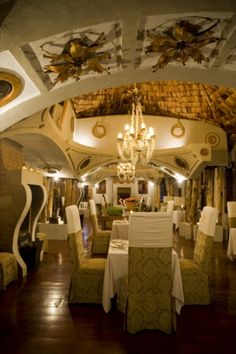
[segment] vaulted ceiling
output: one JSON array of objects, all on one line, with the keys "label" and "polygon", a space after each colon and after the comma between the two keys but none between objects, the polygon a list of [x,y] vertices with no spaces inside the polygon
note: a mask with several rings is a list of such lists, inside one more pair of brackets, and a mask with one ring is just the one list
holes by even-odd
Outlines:
[{"label": "vaulted ceiling", "polygon": [[[132,0],[69,1],[65,0],[38,1],[34,0],[0,0],[0,93],[0,131],[6,138],[8,130],[23,120],[41,112],[63,101],[70,100],[78,120],[82,118],[125,114],[129,112],[130,105],[126,92],[135,82],[142,93],[143,113],[148,115],[178,118],[187,121],[202,121],[224,129],[227,135],[229,151],[233,148],[236,141],[236,6],[235,0],[211,1],[200,0],[196,3],[183,0],[177,2],[169,0],[162,2],[151,0],[140,1]],[[52,66],[52,57],[62,54],[71,39],[79,38],[84,46],[75,48],[74,57],[78,56],[81,50],[85,51],[104,36],[104,41],[95,53],[90,51],[90,60],[80,66],[78,81],[71,74],[56,82],[58,74]],[[11,74],[20,80],[20,84],[11,79]],[[7,73],[10,85],[4,85]],[[28,134],[25,145],[30,146]],[[47,150],[44,143],[41,155]],[[11,100],[4,101],[6,95],[10,96]],[[20,141],[22,145],[24,140],[22,135]],[[48,159],[50,159],[50,149],[48,149]],[[36,148],[40,149],[39,141]],[[11,84],[15,91],[11,90]]]}]

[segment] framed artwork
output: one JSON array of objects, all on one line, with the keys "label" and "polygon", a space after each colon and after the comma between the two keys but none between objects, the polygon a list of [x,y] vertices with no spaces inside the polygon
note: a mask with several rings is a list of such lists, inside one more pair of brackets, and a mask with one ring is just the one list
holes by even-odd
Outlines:
[{"label": "framed artwork", "polygon": [[148,194],[148,185],[147,181],[138,181],[138,194]]},{"label": "framed artwork", "polygon": [[105,194],[106,192],[106,181],[104,180],[105,181],[101,181],[96,188],[96,193],[99,194]]}]

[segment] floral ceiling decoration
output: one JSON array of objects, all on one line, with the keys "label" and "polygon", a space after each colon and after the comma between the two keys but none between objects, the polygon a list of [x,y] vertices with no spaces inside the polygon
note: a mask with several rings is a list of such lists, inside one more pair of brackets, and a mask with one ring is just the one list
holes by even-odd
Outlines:
[{"label": "floral ceiling decoration", "polygon": [[88,28],[81,29],[59,34],[37,41],[29,43],[22,48],[25,54],[31,62],[37,72],[48,89],[60,87],[62,85],[69,84],[75,81],[101,74],[109,74],[121,70],[121,46],[122,42],[121,31],[121,24],[118,22],[105,23]]},{"label": "floral ceiling decoration", "polygon": [[234,48],[232,48],[227,57],[223,66],[224,69],[232,70],[236,70],[236,47]]},{"label": "floral ceiling decoration", "polygon": [[146,53],[161,53],[161,54],[157,62],[153,67],[154,72],[165,67],[169,62],[176,61],[186,65],[186,63],[191,57],[196,62],[200,64],[204,61],[206,62],[210,60],[202,53],[202,48],[210,43],[214,43],[220,39],[213,36],[214,30],[220,20],[218,20],[204,30],[200,25],[190,23],[186,20],[180,20],[161,34],[150,31],[147,32],[147,37],[151,39],[151,44],[146,47]]},{"label": "floral ceiling decoration", "polygon": [[199,13],[198,16],[191,14],[180,14],[178,18],[172,16],[166,16],[166,22],[163,17],[153,16],[147,17],[140,20],[139,29],[137,38],[139,43],[137,50],[139,54],[136,59],[136,66],[152,66],[154,72],[164,68],[169,64],[195,66],[201,64],[207,67],[211,66],[213,59],[217,57],[222,46],[230,32],[229,25],[232,13],[210,13]]},{"label": "floral ceiling decoration", "polygon": [[42,51],[44,52],[43,56],[51,61],[50,63],[44,67],[45,73],[56,73],[57,77],[54,81],[55,83],[60,82],[64,82],[71,78],[78,80],[80,79],[81,75],[86,74],[92,71],[99,73],[101,73],[105,71],[109,73],[109,68],[105,68],[101,63],[104,59],[111,59],[111,54],[107,52],[98,51],[101,50],[106,39],[102,32],[95,41],[90,41],[88,37],[71,39],[63,46],[62,52],[58,54],[49,52],[44,49],[44,45],[41,46]]}]

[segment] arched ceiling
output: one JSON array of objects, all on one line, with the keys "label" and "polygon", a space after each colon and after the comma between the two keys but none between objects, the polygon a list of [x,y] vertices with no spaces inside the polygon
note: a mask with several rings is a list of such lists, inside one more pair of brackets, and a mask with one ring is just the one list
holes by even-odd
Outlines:
[{"label": "arched ceiling", "polygon": [[[145,114],[156,115],[193,120],[202,121],[221,127],[226,131],[229,144],[232,148],[236,141],[236,89],[222,87],[201,83],[194,83],[175,81],[161,81],[155,82],[140,83],[136,85],[139,90],[142,94],[142,109]],[[78,96],[71,99],[74,110],[78,119],[89,117],[94,117],[104,115],[112,115],[125,114],[129,112],[131,107],[128,91],[132,89],[133,85],[127,85],[117,88],[110,88]]]},{"label": "arched ceiling", "polygon": [[[98,1],[90,0],[53,0],[49,2],[45,0],[1,0],[0,5],[0,81],[4,78],[1,73],[14,74],[22,83],[17,88],[17,94],[8,103],[4,102],[4,96],[9,87],[1,85],[0,106],[0,131],[6,136],[9,129],[23,120],[69,99],[73,105],[77,118],[81,118],[124,113],[129,112],[130,108],[125,91],[135,83],[141,88],[143,112],[155,116],[173,117],[193,121],[203,121],[224,129],[227,135],[230,151],[236,141],[236,0],[215,0],[191,2],[187,0],[174,1],[170,0],[163,1],[149,0],[142,1],[132,0],[102,0]],[[99,48],[99,53],[110,53],[98,62],[92,62],[89,70],[80,72],[79,81],[71,77],[55,84],[56,74],[49,71],[49,67],[52,53],[58,56],[71,38],[85,38],[89,44],[95,43],[103,32],[105,41]],[[176,57],[162,69],[153,70],[161,56],[160,52],[147,52],[147,48],[152,44],[157,49],[160,38],[168,36],[167,50],[174,47],[175,53],[179,53],[181,47],[187,43],[185,63]],[[192,32],[177,31],[177,24],[185,20],[192,25]],[[190,36],[194,37],[194,52],[191,52],[192,44]],[[20,141],[22,145],[24,140],[21,135]],[[78,56],[78,47],[74,53]],[[200,53],[205,59],[201,60]],[[199,38],[201,43],[196,44]]]}]

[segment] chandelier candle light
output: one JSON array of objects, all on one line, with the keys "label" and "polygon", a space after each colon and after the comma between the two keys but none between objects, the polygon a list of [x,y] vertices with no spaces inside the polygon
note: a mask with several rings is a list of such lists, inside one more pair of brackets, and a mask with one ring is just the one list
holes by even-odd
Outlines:
[{"label": "chandelier candle light", "polygon": [[120,163],[117,167],[117,174],[119,179],[121,183],[127,182],[127,183],[131,182],[134,178],[135,174],[135,166],[130,163],[131,162],[128,162],[124,163]]},{"label": "chandelier candle light", "polygon": [[122,162],[129,162],[135,166],[138,162],[144,165],[148,163],[152,156],[155,144],[156,135],[155,137],[153,128],[151,127],[147,129],[143,119],[141,103],[141,95],[136,87],[135,87],[133,91],[131,92],[133,97],[132,108],[132,113],[130,125],[129,124],[125,125],[125,129],[124,134],[120,133],[118,135],[117,143],[118,149],[118,153],[120,157]]}]

